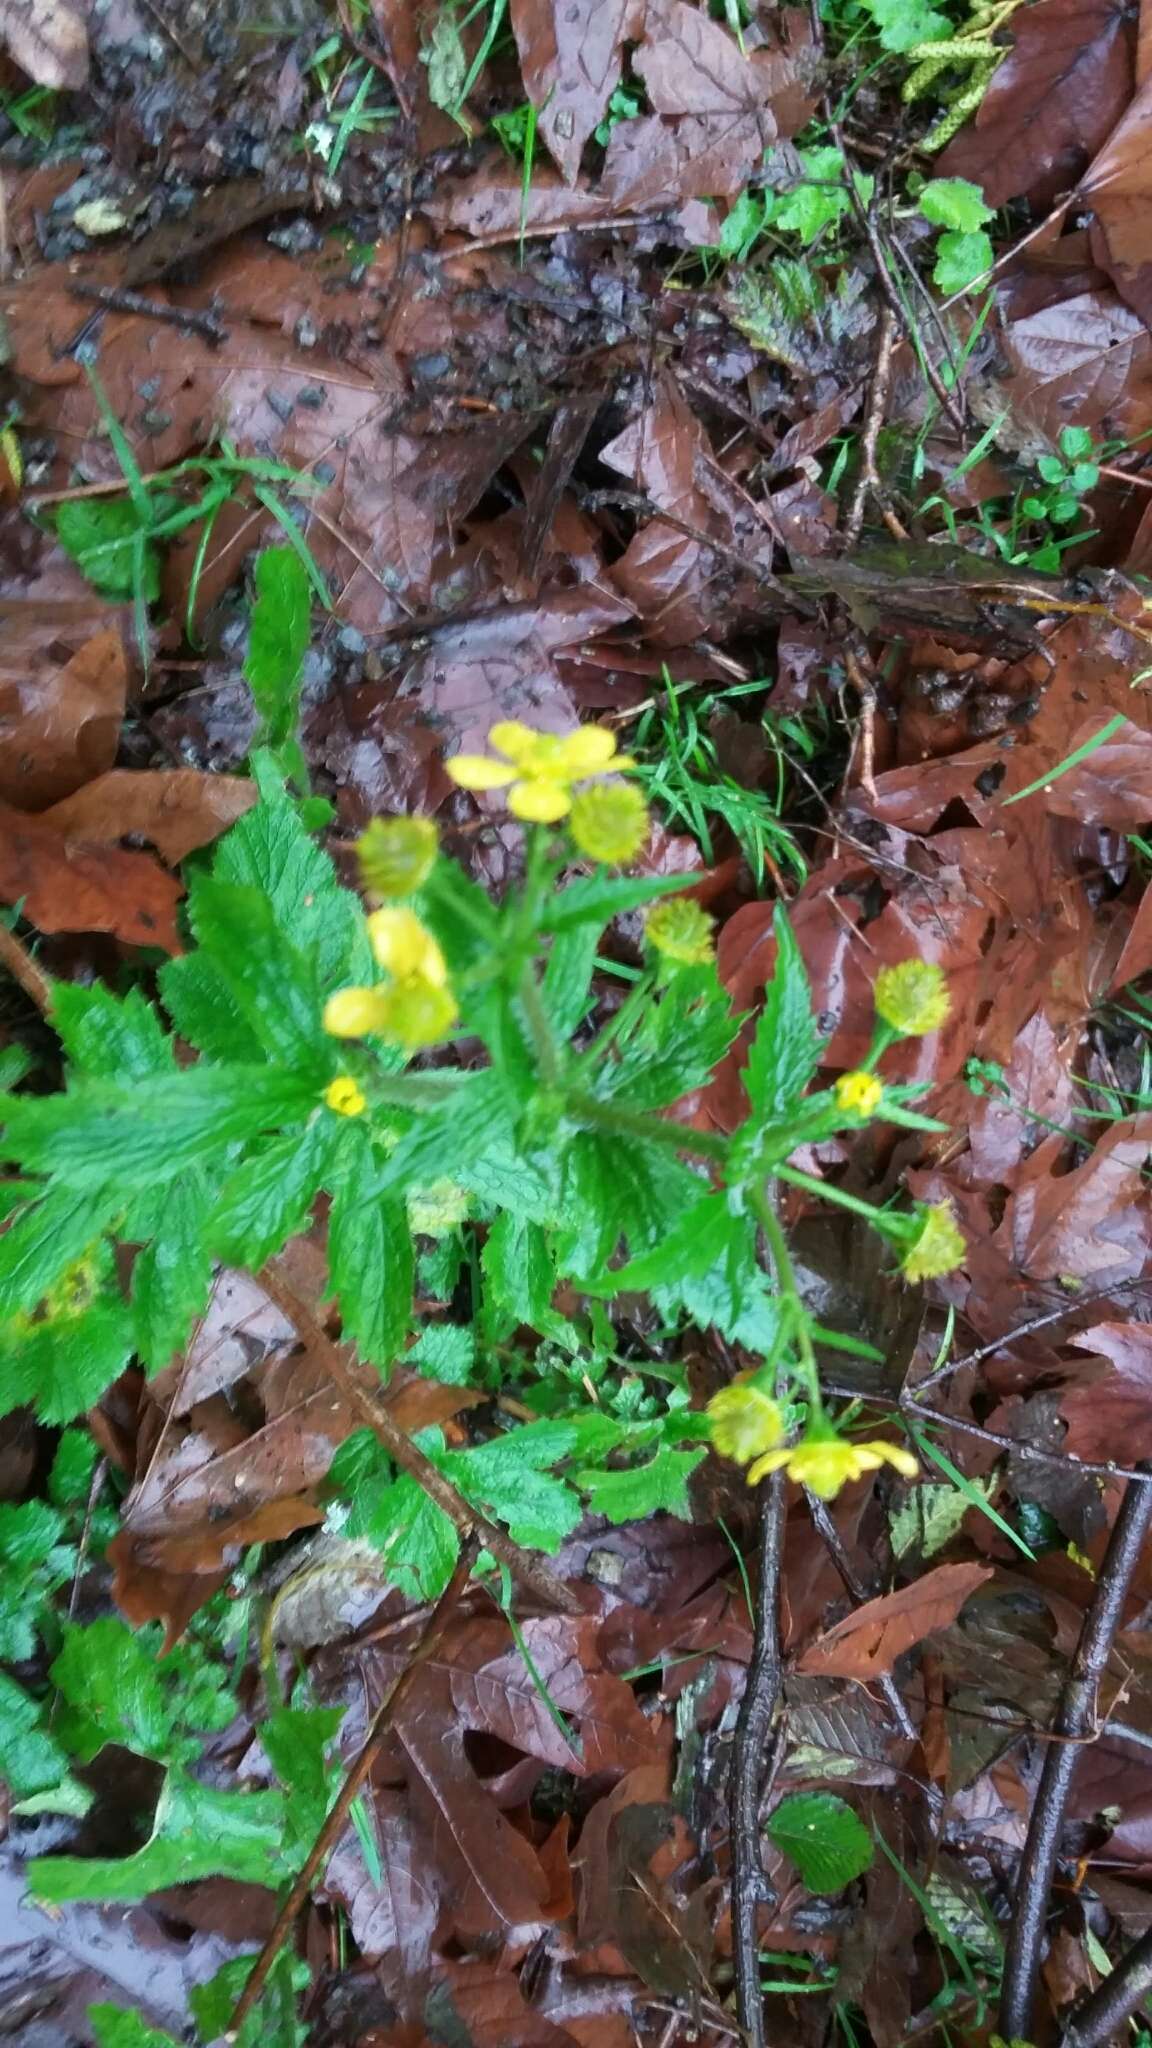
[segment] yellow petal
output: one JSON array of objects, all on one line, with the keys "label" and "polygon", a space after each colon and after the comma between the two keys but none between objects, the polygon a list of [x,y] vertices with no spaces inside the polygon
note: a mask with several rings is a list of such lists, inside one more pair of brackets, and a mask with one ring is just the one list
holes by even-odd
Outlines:
[{"label": "yellow petal", "polygon": [[617,742],[615,734],[606,728],[588,724],[560,741],[557,764],[558,772],[567,779],[575,779],[603,772],[616,754]]},{"label": "yellow petal", "polygon": [[489,731],[489,743],[512,762],[521,767],[533,757],[544,736],[519,721],[508,720],[498,722]]},{"label": "yellow petal", "polygon": [[885,1461],[904,1476],[910,1479],[916,1477],[919,1472],[919,1465],[915,1456],[903,1447],[878,1443],[874,1447],[883,1457]]},{"label": "yellow petal", "polygon": [[413,912],[402,907],[385,907],[371,914],[366,922],[374,954],[379,964],[398,980],[415,974],[440,987],[447,983],[447,967],[438,943]]},{"label": "yellow petal", "polygon": [[538,778],[515,783],[509,795],[509,808],[513,815],[524,821],[545,824],[555,822],[567,815],[572,806],[572,800],[565,788],[558,782]]},{"label": "yellow petal", "polygon": [[747,1480],[750,1485],[757,1484],[763,1478],[787,1465],[793,1453],[787,1446],[771,1451],[758,1459],[748,1469]]},{"label": "yellow petal", "polygon": [[360,987],[350,987],[334,993],[326,1003],[323,1015],[324,1030],[331,1035],[342,1038],[360,1037],[379,1030],[383,989]]},{"label": "yellow petal", "polygon": [[515,779],[516,769],[485,756],[461,754],[446,761],[444,765],[449,777],[457,786],[472,791],[483,791],[505,787]]}]

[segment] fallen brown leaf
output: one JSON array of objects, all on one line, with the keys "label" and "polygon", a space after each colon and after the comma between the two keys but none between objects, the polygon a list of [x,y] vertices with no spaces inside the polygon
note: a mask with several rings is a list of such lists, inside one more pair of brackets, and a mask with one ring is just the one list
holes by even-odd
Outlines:
[{"label": "fallen brown leaf", "polygon": [[[76,623],[56,615],[58,608],[28,603],[5,619],[0,654],[0,799],[24,810],[40,811],[113,766],[126,699],[127,667],[121,632],[113,626],[88,634],[92,610],[82,606]],[[60,649],[76,646],[60,663]],[[78,630],[86,634],[76,647]]]},{"label": "fallen brown leaf", "polygon": [[64,0],[0,0],[0,42],[5,43],[15,60],[36,84],[56,90],[76,90],[87,80],[89,58],[87,28],[78,12]]},{"label": "fallen brown leaf", "polygon": [[43,817],[27,816],[0,804],[0,903],[22,906],[23,915],[43,932],[107,932],[131,945],[157,947],[172,955],[182,950],[174,913],[183,891],[181,884],[148,854],[68,839]]},{"label": "fallen brown leaf", "polygon": [[938,1566],[910,1586],[865,1603],[810,1646],[800,1658],[796,1669],[804,1674],[866,1681],[891,1672],[897,1659],[931,1633],[952,1623],[967,1598],[992,1575],[991,1569],[973,1562]]},{"label": "fallen brown leaf", "polygon": [[92,781],[45,813],[43,820],[69,839],[104,845],[130,835],[148,840],[173,867],[191,852],[212,842],[257,802],[256,786],[246,779],[188,768],[145,771],[114,769]]}]

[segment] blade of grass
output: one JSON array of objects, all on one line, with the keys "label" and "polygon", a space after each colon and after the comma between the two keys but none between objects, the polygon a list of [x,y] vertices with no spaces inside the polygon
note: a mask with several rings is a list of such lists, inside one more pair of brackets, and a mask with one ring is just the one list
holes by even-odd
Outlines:
[{"label": "blade of grass", "polygon": [[1115,714],[1088,740],[1045,774],[1003,801],[1002,808],[1018,802],[1028,796],[1049,788],[1053,782],[1086,759],[1117,733],[1127,721],[1123,714]]}]

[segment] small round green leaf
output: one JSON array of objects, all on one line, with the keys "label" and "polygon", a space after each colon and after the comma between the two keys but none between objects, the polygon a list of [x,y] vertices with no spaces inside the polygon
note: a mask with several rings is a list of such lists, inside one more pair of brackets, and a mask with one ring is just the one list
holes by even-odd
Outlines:
[{"label": "small round green leaf", "polygon": [[833,1794],[801,1793],[783,1799],[767,1823],[767,1832],[774,1845],[791,1860],[809,1891],[826,1895],[838,1892],[869,1868],[875,1851],[872,1836],[852,1808]]}]

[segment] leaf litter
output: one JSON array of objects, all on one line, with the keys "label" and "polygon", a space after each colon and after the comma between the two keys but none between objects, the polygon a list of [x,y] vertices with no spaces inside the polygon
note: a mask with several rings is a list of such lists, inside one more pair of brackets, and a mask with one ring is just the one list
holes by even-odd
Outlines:
[{"label": "leaf litter", "polygon": [[[738,1014],[756,1013],[777,961],[785,897],[831,1074],[866,1057],[879,970],[914,955],[940,964],[952,1013],[941,1031],[905,1041],[889,1074],[945,1129],[903,1132],[895,1149],[843,1137],[802,1164],[876,1201],[897,1191],[949,1201],[968,1245],[965,1267],[903,1305],[871,1248],[819,1228],[810,1190],[783,1203],[822,1323],[859,1329],[885,1361],[822,1353],[828,1385],[929,1446],[913,1483],[855,1480],[822,1518],[787,1500],[780,1576],[784,1668],[753,1913],[769,2039],[987,2039],[998,1998],[1005,2037],[1053,2037],[1149,1922],[1146,1758],[1151,1731],[1143,1553],[1103,1645],[1025,2023],[1002,1952],[1037,1879],[1021,1851],[1127,1483],[1152,1453],[1148,1082],[1152,636],[1145,621],[1152,424],[1147,24],[1104,0],[963,11],[824,0],[811,14],[687,0],[518,0],[457,10],[277,8],[263,38],[233,9],[1,7],[4,649],[0,655],[0,900],[32,967],[89,987],[152,986],[164,955],[182,963],[206,850],[258,801],[246,768],[256,721],[244,670],[251,557],[296,548],[310,579],[311,634],[279,701],[260,704],[265,743],[298,747],[337,857],[380,811],[435,811],[451,847],[499,892],[518,849],[443,773],[444,753],[477,750],[509,718],[561,735],[590,712],[659,764],[652,872],[682,875],[717,922],[720,974]],[[59,1663],[58,1708],[4,1753],[12,1792],[4,1884],[58,1905],[20,1935],[0,2023],[38,2044],[142,2042],[103,2007],[136,2006],[181,2038],[199,1986],[267,1934],[287,1792],[312,1836],[382,1697],[408,1667],[445,1574],[442,1530],[414,1490],[386,1528],[363,1411],[252,1277],[220,1264],[201,1273],[191,1342],[168,1346],[158,1304],[149,1378],[125,1341],[116,1378],[66,1425],[35,1422],[36,1461],[13,1460],[6,1562],[35,1558],[54,1621],[0,1680],[44,1686]],[[415,1676],[300,1921],[299,1964],[314,2039],[538,2046],[732,2038],[738,1941],[727,1796],[739,1699],[754,1658],[756,1503],[715,1458],[697,1467],[678,1511],[554,1528],[575,1612],[521,1611],[475,1588]],[[420,1346],[383,1392],[384,1413],[441,1459],[467,1458],[517,1399],[430,1273]],[[114,1744],[67,1778],[66,1812],[35,1809],[82,1709],[69,1692],[66,1631],[108,1625],[109,1673],[134,1671]],[[336,1342],[356,1311],[323,1304],[329,1217],[303,1205],[294,1284]],[[703,1134],[743,1116],[739,1047],[719,1055],[679,1113]],[[747,1359],[708,1327],[676,1338],[695,1409]],[[991,228],[992,282],[924,182],[969,180]],[[78,1901],[86,1885],[131,1903],[130,1925],[152,1959],[141,1976]],[[5,1029],[20,1059],[48,1040],[25,972],[3,990]],[[987,88],[963,108],[945,149],[919,150],[992,35]],[[674,762],[710,822],[707,846],[658,814]],[[747,816],[767,801],[797,859],[753,862]],[[177,1674],[192,1718],[144,1725],[155,1672]],[[636,968],[633,911],[614,925],[595,987]],[[617,1303],[616,1339],[629,1359],[670,1354]],[[705,705],[708,755],[681,718],[682,692]],[[160,1288],[141,1222],[133,1286]],[[348,1361],[361,1399],[380,1395],[376,1368]]]}]

